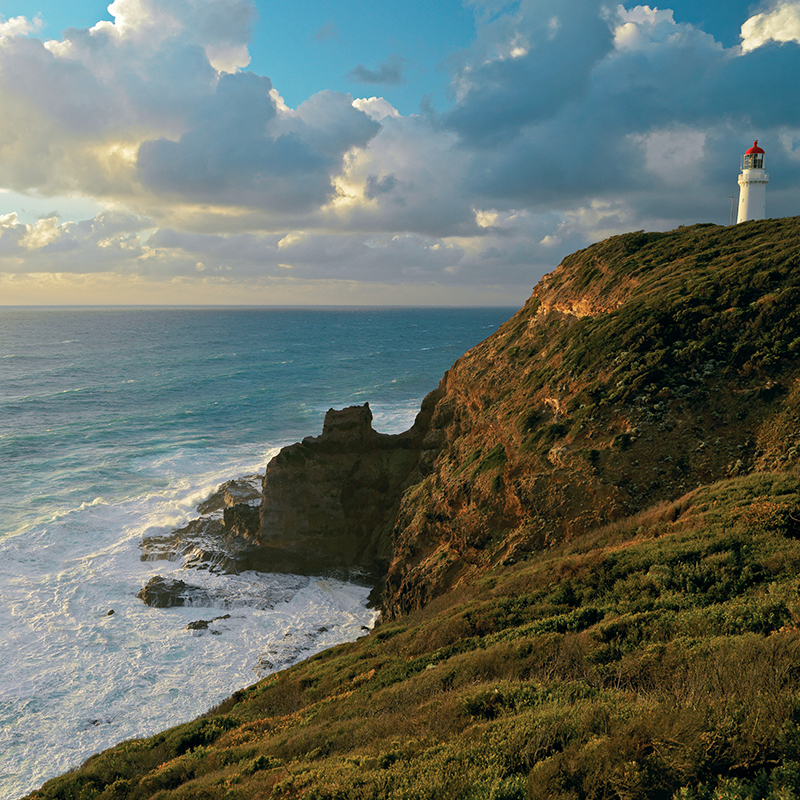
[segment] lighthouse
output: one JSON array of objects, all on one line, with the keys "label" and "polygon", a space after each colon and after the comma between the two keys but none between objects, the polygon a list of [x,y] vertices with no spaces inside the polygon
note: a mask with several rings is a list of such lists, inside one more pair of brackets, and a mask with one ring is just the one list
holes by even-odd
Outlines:
[{"label": "lighthouse", "polygon": [[764,168],[764,159],[765,151],[758,146],[757,139],[751,148],[746,151],[742,159],[742,167],[738,182],[740,188],[737,223],[765,218],[765,199],[766,187],[769,177]]}]

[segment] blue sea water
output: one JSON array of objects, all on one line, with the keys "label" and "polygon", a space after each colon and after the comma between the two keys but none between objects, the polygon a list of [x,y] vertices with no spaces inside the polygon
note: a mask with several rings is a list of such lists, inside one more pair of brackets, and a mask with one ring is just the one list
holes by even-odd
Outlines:
[{"label": "blue sea water", "polygon": [[[463,352],[495,331],[516,309],[0,308],[0,797],[16,798],[116,742],[154,732],[192,718],[267,672],[361,634],[374,622],[365,587],[330,579],[250,573],[234,576],[179,572],[178,564],[140,560],[142,537],[167,532],[196,516],[196,505],[225,480],[260,473],[280,446],[320,432],[326,409],[370,402],[376,430],[391,433],[409,428],[424,396]],[[205,586],[218,599],[214,607],[153,609],[135,597],[144,582],[157,573]],[[205,634],[185,629],[188,622],[227,615]]]}]

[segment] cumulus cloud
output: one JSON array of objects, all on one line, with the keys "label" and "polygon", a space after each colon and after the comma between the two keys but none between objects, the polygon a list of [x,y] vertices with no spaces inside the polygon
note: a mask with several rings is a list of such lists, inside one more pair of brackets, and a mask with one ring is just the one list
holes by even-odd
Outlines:
[{"label": "cumulus cloud", "polygon": [[293,111],[284,105],[268,78],[238,71],[255,9],[245,0],[117,0],[108,8],[114,19],[83,30],[68,30],[63,41],[46,43],[14,36],[0,50],[0,101],[4,107],[0,135],[5,147],[0,157],[0,185],[19,191],[82,192],[111,200],[136,197],[139,204],[165,204],[182,197],[193,203],[249,206],[295,212],[325,204],[333,192],[332,176],[340,171],[345,153],[364,144],[380,129],[375,121],[352,105],[352,97],[324,91]]},{"label": "cumulus cloud", "polygon": [[795,0],[785,0],[774,5],[767,11],[757,14],[745,21],[741,28],[742,50],[748,52],[773,41],[778,42],[800,42],[800,3]]},{"label": "cumulus cloud", "polygon": [[617,51],[644,51],[656,44],[673,48],[677,46],[703,49],[708,48],[721,52],[723,47],[714,40],[712,36],[690,25],[675,22],[673,10],[653,8],[640,5],[627,10],[623,5],[618,5],[614,13],[610,18],[614,35],[614,46]]},{"label": "cumulus cloud", "polygon": [[[251,0],[113,0],[110,20],[45,43],[30,37],[36,25],[17,17],[0,25],[0,187],[45,197],[55,193],[92,198],[116,210],[74,222],[50,213],[25,223],[14,213],[0,216],[0,272],[118,271],[125,274],[303,282],[344,280],[409,285],[528,287],[567,253],[614,232],[706,221],[726,222],[740,154],[756,137],[766,146],[771,174],[769,214],[795,213],[789,189],[800,177],[800,106],[795,102],[800,65],[798,2],[780,2],[742,22],[742,47],[725,48],[708,33],[682,21],[674,11],[645,5],[611,6],[604,0],[486,0],[475,4],[476,36],[472,46],[450,58],[452,106],[404,116],[383,97],[356,98],[329,90],[315,94],[292,109],[268,77],[244,70],[255,9]],[[402,80],[406,63],[396,56],[374,70],[360,66],[350,78],[389,85]]]},{"label": "cumulus cloud", "polygon": [[561,110],[585,97],[590,88],[593,68],[614,48],[612,31],[604,18],[601,0],[575,0],[567,4],[556,0],[522,0],[516,12],[502,15],[481,26],[477,48],[459,58],[454,79],[454,89],[458,98],[457,106],[445,116],[446,125],[470,143],[493,148],[513,138],[525,127],[552,117]]},{"label": "cumulus cloud", "polygon": [[202,47],[212,65],[222,71],[233,72],[248,65],[250,60],[247,46],[256,14],[252,0],[226,0],[222,2],[215,0],[115,0],[107,9],[115,21],[100,21],[90,31],[91,35],[112,37],[150,49],[156,49],[166,40],[180,36],[184,43]]},{"label": "cumulus cloud", "polygon": [[222,76],[204,102],[199,104],[189,122],[189,130],[175,142],[164,138],[143,143],[139,150],[137,167],[144,184],[154,192],[167,192],[205,202],[248,206],[294,212],[313,209],[325,203],[333,192],[332,177],[341,170],[343,156],[354,147],[363,147],[378,131],[379,125],[352,105],[352,98],[328,91],[315,95],[290,114],[278,114],[269,79],[250,73]]},{"label": "cumulus cloud", "polygon": [[465,165],[465,153],[459,150],[456,136],[450,132],[440,130],[423,117],[396,117],[389,115],[382,117],[380,133],[364,148],[347,159],[343,171],[336,179],[337,195],[324,210],[328,224],[355,230],[404,232],[444,237],[455,236],[483,235],[484,231],[476,223],[472,197],[458,188]]},{"label": "cumulus cloud", "polygon": [[30,20],[23,16],[17,16],[6,20],[0,15],[0,42],[3,38],[17,36],[25,36],[41,29],[42,25],[42,20],[38,15],[34,20]]}]

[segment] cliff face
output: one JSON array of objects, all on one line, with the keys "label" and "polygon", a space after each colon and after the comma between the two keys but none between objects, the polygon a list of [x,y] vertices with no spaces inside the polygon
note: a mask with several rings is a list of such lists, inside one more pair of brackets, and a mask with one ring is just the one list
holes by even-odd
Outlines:
[{"label": "cliff face", "polygon": [[264,477],[260,511],[260,526],[256,535],[258,560],[262,568],[303,574],[355,569],[375,579],[384,574],[391,558],[391,532],[401,495],[408,485],[422,479],[420,469],[424,469],[425,429],[431,416],[427,406],[420,414],[414,427],[399,435],[380,434],[371,428],[372,416],[369,405],[327,411],[322,434],[284,448],[269,464]]},{"label": "cliff face", "polygon": [[720,478],[790,466],[800,458],[800,312],[800,219],[752,222],[730,228],[703,224],[666,233],[634,233],[615,237],[573,254],[537,285],[525,306],[493,335],[459,359],[425,401],[413,429],[393,437],[373,432],[368,407],[329,411],[322,435],[285,448],[269,465],[264,481],[257,549],[260,568],[304,572],[353,567],[386,577],[382,600],[384,620],[424,606],[430,599],[492,570],[616,520]]},{"label": "cliff face", "polygon": [[800,346],[800,219],[749,223],[731,228],[696,226],[666,233],[636,233],[615,237],[570,256],[535,288],[526,305],[499,331],[459,359],[443,379],[426,436],[441,447],[430,474],[404,493],[393,532],[393,551],[384,600],[385,619],[420,607],[438,594],[527,555],[720,478],[796,464],[800,453],[800,394],[798,350]]}]

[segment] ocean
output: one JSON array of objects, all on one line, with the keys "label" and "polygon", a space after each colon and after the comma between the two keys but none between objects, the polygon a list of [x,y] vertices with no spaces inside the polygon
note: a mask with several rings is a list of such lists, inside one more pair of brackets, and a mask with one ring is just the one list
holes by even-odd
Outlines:
[{"label": "ocean", "polygon": [[[376,615],[367,605],[368,587],[323,576],[309,577],[250,572],[232,576],[181,568],[177,562],[141,560],[142,537],[167,533],[197,516],[196,506],[226,480],[262,473],[280,446],[320,433],[326,409],[370,402],[376,431],[395,433],[410,427],[423,397],[462,353],[495,331],[517,309],[347,308],[20,308],[0,309],[0,799],[17,798],[119,741],[148,735],[192,719],[269,672],[366,633]],[[139,590],[155,574],[206,587],[212,605],[152,609],[136,597]],[[200,619],[210,623],[206,629],[186,629]]]}]

